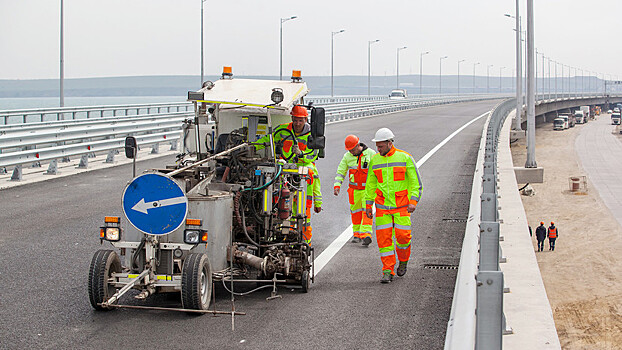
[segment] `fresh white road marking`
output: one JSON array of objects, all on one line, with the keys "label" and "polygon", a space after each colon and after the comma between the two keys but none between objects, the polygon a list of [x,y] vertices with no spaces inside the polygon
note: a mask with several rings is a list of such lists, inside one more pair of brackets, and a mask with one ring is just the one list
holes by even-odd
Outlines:
[{"label": "fresh white road marking", "polygon": [[[351,223],[318,257],[314,261],[314,271],[316,275],[320,272],[351,238],[353,234],[353,227]],[[491,112],[486,112],[468,122],[451,134],[431,150],[418,161],[416,162],[418,167],[420,167],[445,144],[467,127],[476,121],[489,114]]]}]

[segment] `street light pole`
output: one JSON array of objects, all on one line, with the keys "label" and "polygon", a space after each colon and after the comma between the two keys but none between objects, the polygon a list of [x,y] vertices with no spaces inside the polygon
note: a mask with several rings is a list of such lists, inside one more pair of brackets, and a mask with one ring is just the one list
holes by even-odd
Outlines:
[{"label": "street light pole", "polygon": [[555,98],[557,101],[558,97],[558,87],[557,82],[558,78],[557,67],[558,62],[557,61],[553,61],[555,68]]},{"label": "street light pole", "polygon": [[543,88],[547,85],[544,85],[544,79],[546,78],[546,74],[544,71],[544,55],[543,53],[539,53],[542,55],[542,75],[540,78],[540,85],[542,88],[540,92],[541,96],[542,94],[542,99],[544,99],[545,88]]},{"label": "street light pole", "polygon": [[457,69],[458,67],[457,74],[457,93],[459,96],[460,92],[460,63],[464,62],[466,60],[462,59],[464,60],[459,60],[457,63]]},{"label": "street light pole", "polygon": [[202,87],[204,80],[204,7],[203,3],[207,0],[201,0],[201,32],[200,37],[201,41],[200,50],[201,50],[200,57],[201,63],[200,61],[201,71],[201,78],[200,85],[198,86]]},{"label": "street light pole", "polygon": [[516,12],[514,17],[508,14],[504,15],[515,19],[516,43],[515,42],[516,48],[516,114],[515,119],[514,130],[522,130],[521,124],[522,110],[523,105],[522,82],[523,77],[522,68],[522,37],[521,39],[522,30],[521,25],[522,27],[520,12],[519,0],[516,0]]},{"label": "street light pole", "polygon": [[493,65],[492,64],[487,66],[487,93],[491,92],[489,90],[489,73],[490,67],[491,67],[495,66]]},{"label": "street light pole", "polygon": [[448,56],[442,56],[444,57],[440,57],[439,62],[439,95],[442,94],[442,60],[448,58]]},{"label": "street light pole", "polygon": [[381,41],[377,39],[377,40],[368,41],[368,96],[370,96],[370,92],[371,68],[370,60],[371,62],[371,44]]},{"label": "street light pole", "polygon": [[334,32],[331,32],[331,97],[334,97],[334,36],[345,31],[346,30],[342,30]]},{"label": "street light pole", "polygon": [[397,55],[396,53],[397,58],[396,75],[397,84],[396,89],[399,89],[399,52],[407,48],[406,46],[398,48],[397,49]]},{"label": "street light pole", "polygon": [[279,80],[282,80],[283,59],[282,55],[283,47],[283,23],[294,19],[298,17],[296,16],[290,16],[292,17],[285,18],[281,18],[280,21],[280,73]]},{"label": "street light pole", "polygon": [[60,91],[59,93],[60,99],[59,103],[60,107],[64,107],[64,34],[63,21],[64,23],[63,16],[63,0],[61,0],[60,3]]},{"label": "street light pole", "polygon": [[537,85],[538,79],[538,72],[537,67],[538,51],[536,47],[535,49],[534,68],[534,90],[535,97],[537,100],[538,87],[538,83]]},{"label": "street light pole", "polygon": [[581,73],[581,97],[584,97],[585,92],[584,81],[584,73],[583,69],[579,69]]},{"label": "street light pole", "polygon": [[561,67],[561,90],[562,100],[565,92],[564,89],[564,65],[560,63]]},{"label": "street light pole", "polygon": [[534,44],[534,23],[533,0],[527,0],[527,44],[528,48],[527,65],[528,70],[527,109],[527,157],[525,165],[525,168],[537,168],[535,156],[535,84],[534,77],[535,73]]},{"label": "street light pole", "polygon": [[475,81],[475,72],[476,66],[480,64],[480,62],[477,62],[473,64],[473,80],[472,84],[473,83],[472,92],[474,95],[475,91],[476,84]]},{"label": "street light pole", "polygon": [[422,93],[422,57],[430,53],[431,52],[428,51],[420,53],[420,62],[419,87],[419,94],[421,97]]},{"label": "street light pole", "polygon": [[502,70],[506,68],[505,65],[504,67],[500,67],[499,80],[500,84],[499,85],[499,92],[502,93]]},{"label": "street light pole", "polygon": [[551,68],[550,70],[551,61],[550,57],[547,57],[548,61],[547,67],[548,75],[548,100],[552,99],[551,98]]},{"label": "street light pole", "polygon": [[574,71],[574,94],[576,99],[578,96],[577,81],[578,83],[577,74],[577,68],[575,67],[573,67]]}]

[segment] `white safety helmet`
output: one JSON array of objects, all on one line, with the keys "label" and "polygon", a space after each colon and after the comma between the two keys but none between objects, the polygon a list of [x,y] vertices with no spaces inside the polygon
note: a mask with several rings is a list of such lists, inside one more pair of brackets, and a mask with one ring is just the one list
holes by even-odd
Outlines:
[{"label": "white safety helmet", "polygon": [[376,133],[374,139],[372,139],[372,142],[391,141],[393,141],[394,137],[395,137],[393,133],[390,129],[386,128],[380,128]]}]

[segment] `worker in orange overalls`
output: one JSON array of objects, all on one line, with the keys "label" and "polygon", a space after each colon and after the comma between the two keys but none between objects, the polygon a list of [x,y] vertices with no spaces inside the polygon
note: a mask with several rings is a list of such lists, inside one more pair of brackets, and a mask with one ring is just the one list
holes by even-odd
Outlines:
[{"label": "worker in orange overalls", "polygon": [[354,135],[348,135],[345,140],[345,148],[347,151],[342,158],[337,170],[334,185],[334,196],[339,195],[342,183],[347,176],[348,180],[348,196],[350,207],[353,230],[353,236],[352,243],[358,243],[362,242],[362,245],[367,247],[372,241],[371,237],[373,220],[364,215],[365,207],[364,203],[365,193],[365,185],[367,177],[368,167],[372,157],[376,153],[364,144],[359,142],[359,138]]},{"label": "worker in orange overalls", "polygon": [[554,251],[555,249],[555,243],[558,236],[558,230],[556,226],[555,228],[554,222],[551,222],[551,224],[548,228],[547,232],[547,236],[549,239],[549,250]]},{"label": "worker in orange overalls", "polygon": [[419,201],[422,191],[422,186],[415,161],[410,154],[394,147],[394,135],[390,129],[382,128],[377,131],[373,140],[376,144],[378,153],[373,156],[369,165],[370,170],[366,182],[366,214],[368,218],[372,218],[372,205],[376,205],[376,236],[382,263],[383,276],[380,283],[388,283],[393,280],[396,252],[399,263],[396,273],[399,277],[406,274],[411,248],[411,215]]}]

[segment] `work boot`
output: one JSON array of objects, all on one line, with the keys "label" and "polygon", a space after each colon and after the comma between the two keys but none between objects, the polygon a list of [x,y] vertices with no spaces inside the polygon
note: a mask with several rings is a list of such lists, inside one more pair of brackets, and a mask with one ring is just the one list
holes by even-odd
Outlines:
[{"label": "work boot", "polygon": [[350,242],[353,243],[359,243],[361,242],[361,238],[357,237],[353,237],[352,241]]},{"label": "work boot", "polygon": [[392,281],[393,279],[393,274],[392,276],[391,272],[385,271],[387,272],[383,272],[383,277],[382,275],[381,283],[388,283]]},{"label": "work boot", "polygon": [[407,271],[407,267],[408,261],[400,261],[396,273],[397,271],[397,275],[401,277],[401,276],[405,275]]},{"label": "work boot", "polygon": [[366,247],[368,247],[370,245],[372,241],[370,237],[368,236],[363,239],[363,241],[362,245]]}]

